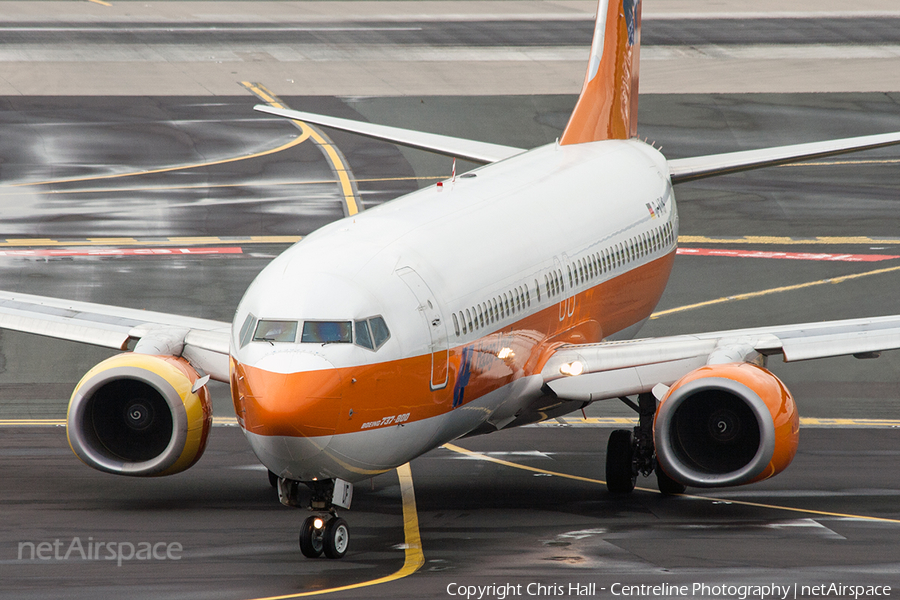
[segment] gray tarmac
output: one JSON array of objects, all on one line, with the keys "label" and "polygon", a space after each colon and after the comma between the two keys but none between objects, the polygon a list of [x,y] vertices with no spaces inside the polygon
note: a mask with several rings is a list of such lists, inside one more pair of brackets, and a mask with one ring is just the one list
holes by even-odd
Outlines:
[{"label": "gray tarmac", "polygon": [[[569,597],[568,586],[596,584],[598,597],[612,597],[612,585],[816,585],[824,583],[892,585],[900,571],[896,430],[889,428],[804,428],[799,456],[785,474],[753,487],[703,492],[702,497],[664,498],[641,490],[626,498],[610,496],[602,485],[605,441],[609,428],[551,424],[461,441],[458,446],[547,472],[524,471],[439,449],[413,462],[412,471],[425,563],[416,574],[387,584],[337,592],[334,597],[448,598],[456,585],[501,584],[558,586],[529,597]],[[303,560],[295,544],[302,513],[280,506],[237,427],[215,427],[205,458],[187,473],[160,480],[132,480],[103,475],[84,467],[70,454],[62,427],[3,426],[0,438],[1,505],[6,525],[0,533],[0,596],[12,598],[257,598],[332,588],[389,576],[402,567],[404,540],[399,485],[393,472],[357,487],[353,510],[347,513],[354,537],[352,551],[344,561]],[[307,203],[303,184],[282,193],[251,184],[262,172],[302,178],[308,169],[326,178],[320,155],[299,146],[223,169],[201,168],[202,174],[139,176],[136,182],[97,181],[76,195],[45,194],[78,183],[37,186],[24,197],[9,184],[2,189],[5,205],[38,207],[51,200],[68,229],[24,210],[0,238],[23,238],[35,226],[42,237],[85,239],[100,235],[141,237],[139,215],[152,215],[147,241],[193,229],[202,236],[304,234],[321,219],[340,217],[340,195],[318,186]],[[865,163],[773,169],[687,184],[677,188],[683,235],[715,238],[718,244],[686,243],[685,247],[747,248],[740,236],[782,236],[782,243],[757,243],[752,250],[897,255],[897,157],[887,150],[852,157]],[[284,142],[279,122],[250,114],[253,98],[230,98],[213,108],[183,97],[102,99],[100,112],[82,98],[45,99],[39,112],[10,101],[0,118],[19,123],[18,141],[37,130],[56,156],[73,154],[64,142],[76,139],[87,157],[101,153],[97,145],[117,147],[119,160],[53,165],[38,151],[17,155],[13,143],[2,146],[5,183],[22,183],[56,175],[86,177],[247,153]],[[243,254],[178,257],[0,258],[0,278],[3,288],[227,319],[249,280],[285,245],[237,242]],[[641,99],[642,133],[678,156],[897,129],[896,98],[883,94],[651,96]],[[381,121],[401,121],[502,143],[531,146],[555,139],[574,96],[334,99],[318,97],[285,97],[289,106]],[[896,312],[897,274],[891,273],[665,315],[648,323],[642,334],[654,335]],[[803,417],[898,420],[900,360],[889,353],[878,360],[838,359],[772,366],[798,398]],[[4,331],[0,336],[0,418],[61,418],[73,383],[107,352]],[[874,263],[679,256],[660,311],[705,300],[885,268],[900,259]],[[370,206],[448,175],[448,160],[334,133]],[[91,560],[73,552],[68,559],[31,559],[27,543],[61,542],[62,557],[77,537],[79,542],[181,544],[179,560]],[[143,115],[148,101],[156,107],[151,140],[144,142],[146,126],[126,127],[127,115]],[[93,197],[123,208],[126,219],[81,210]],[[816,236],[883,238],[883,244],[813,243]],[[588,417],[628,416],[626,408],[600,402],[588,408]],[[227,388],[213,390],[217,415],[231,416]],[[244,182],[240,192],[222,198],[214,186]],[[45,120],[66,110],[61,125],[47,128]],[[157,195],[134,189],[159,185],[172,188]],[[210,185],[201,195],[180,185]],[[551,473],[581,476],[593,481],[575,481]]]},{"label": "gray tarmac", "polygon": [[[652,478],[628,498],[609,495],[602,484],[607,428],[567,421],[464,440],[457,446],[532,469],[525,470],[439,448],[411,464],[425,564],[415,574],[395,581],[332,593],[335,598],[456,598],[461,585],[509,585],[532,598],[574,597],[568,586],[596,584],[594,597],[614,598],[613,584],[669,586],[667,593],[634,593],[635,598],[675,597],[671,585],[705,585],[797,585],[797,597],[824,597],[801,588],[817,584],[900,585],[900,483],[897,430],[891,426],[804,427],[798,457],[784,474],[757,485],[665,499],[654,492]],[[236,84],[227,96],[149,94],[3,96],[0,108],[0,288],[228,320],[244,289],[261,268],[288,245],[270,236],[301,236],[342,215],[341,197],[320,152],[307,142],[286,149],[299,131],[279,120],[253,113],[254,98]],[[398,477],[390,472],[356,487],[353,510],[346,513],[354,537],[349,555],[342,561],[302,559],[296,543],[303,512],[281,507],[237,427],[216,426],[203,459],[188,472],[159,480],[106,476],[80,464],[69,449],[61,426],[0,425],[0,598],[264,598],[370,582],[402,568],[405,544]],[[721,303],[662,315],[648,322],[641,335],[658,335],[897,313],[900,272],[882,270],[900,266],[900,151],[887,149],[798,166],[764,170],[684,184],[677,188],[684,248],[895,256],[877,263],[679,255],[659,312],[730,297]],[[676,157],[900,130],[900,109],[896,92],[804,94],[646,94],[641,97],[640,134]],[[345,96],[283,94],[290,107],[529,148],[556,140],[576,99],[572,94]],[[877,360],[841,359],[770,365],[795,394],[803,417],[900,420],[900,356],[888,353]],[[0,331],[0,420],[62,419],[72,387],[108,351]],[[331,137],[345,155],[366,208],[449,176],[450,160],[334,132]],[[80,544],[165,544],[174,558],[118,561],[64,554],[77,538]],[[240,254],[47,256],[50,250],[132,248],[240,248]],[[630,416],[621,404],[599,403],[587,408],[587,417]],[[31,558],[28,545],[58,541],[63,557]],[[213,388],[216,416],[232,417],[228,389]],[[736,593],[688,594],[696,598],[736,597]],[[828,281],[753,297],[745,294]],[[139,14],[145,3],[123,3]]]}]

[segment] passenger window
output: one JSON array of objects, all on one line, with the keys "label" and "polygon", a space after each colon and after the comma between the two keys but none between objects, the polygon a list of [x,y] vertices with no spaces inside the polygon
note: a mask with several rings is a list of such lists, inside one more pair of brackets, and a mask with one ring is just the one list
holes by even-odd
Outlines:
[{"label": "passenger window", "polygon": [[472,319],[471,314],[469,309],[466,309],[466,314],[469,330],[474,332],[474,328]]},{"label": "passenger window", "polygon": [[481,328],[485,326],[483,310],[482,311],[482,306],[478,305],[478,320],[480,324]]},{"label": "passenger window", "polygon": [[457,317],[455,313],[452,313],[452,318],[454,326],[456,336],[460,336],[460,331],[459,322]]},{"label": "passenger window", "polygon": [[260,320],[257,326],[253,341],[282,342],[293,342],[296,340],[297,326],[297,321],[292,321]]},{"label": "passenger window", "polygon": [[351,323],[348,321],[341,321],[337,322],[329,321],[305,321],[303,327],[301,338],[301,343],[352,343],[352,336]]},{"label": "passenger window", "polygon": [[365,348],[372,350],[374,350],[374,345],[372,341],[367,321],[363,320],[354,322],[356,344]]},{"label": "passenger window", "polygon": [[239,346],[242,348],[250,343],[255,327],[256,319],[252,314],[248,314],[241,328],[239,335]]},{"label": "passenger window", "polygon": [[465,317],[462,312],[462,311],[459,312],[460,320],[462,323],[462,330],[463,334],[467,334],[468,330],[466,323]]}]

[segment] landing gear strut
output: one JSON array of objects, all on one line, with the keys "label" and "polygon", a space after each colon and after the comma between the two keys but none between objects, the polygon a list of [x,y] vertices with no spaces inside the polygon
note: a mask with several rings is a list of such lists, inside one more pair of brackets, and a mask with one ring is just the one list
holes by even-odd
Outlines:
[{"label": "landing gear strut", "polygon": [[686,487],[670,478],[659,468],[656,459],[653,437],[653,421],[657,407],[657,400],[650,392],[638,395],[638,404],[625,397],[619,399],[639,413],[639,423],[633,430],[614,430],[610,436],[607,447],[606,468],[607,487],[611,493],[619,494],[630,493],[634,488],[638,474],[648,476],[655,471],[659,490],[664,494],[676,494],[683,493]]},{"label": "landing gear strut", "polygon": [[[303,521],[299,537],[299,545],[303,555],[310,558],[316,558],[324,555],[329,558],[335,559],[342,558],[346,553],[349,546],[349,527],[346,521],[337,515],[336,507],[349,508],[352,497],[352,484],[341,480],[319,480],[310,482],[300,482],[279,478],[278,483],[279,498],[284,505],[299,507],[305,505],[314,513]],[[301,483],[309,488],[308,500],[305,504],[301,498]]]}]

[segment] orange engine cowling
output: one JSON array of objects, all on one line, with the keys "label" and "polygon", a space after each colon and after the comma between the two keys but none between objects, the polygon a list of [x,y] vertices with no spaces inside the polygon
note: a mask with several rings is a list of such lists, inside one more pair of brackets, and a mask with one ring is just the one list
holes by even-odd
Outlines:
[{"label": "orange engine cowling", "polygon": [[782,471],[790,464],[796,452],[799,438],[799,418],[793,398],[782,382],[768,370],[751,363],[732,363],[701,367],[686,375],[671,387],[658,408],[654,425],[654,437],[658,463],[666,474],[682,484],[698,487],[717,487],[745,484],[765,479]]},{"label": "orange engine cowling", "polygon": [[193,391],[199,376],[186,360],[180,358],[129,353],[117,355],[103,361],[88,372],[75,388],[69,404],[67,419],[67,435],[72,450],[86,464],[101,471],[128,476],[157,476],[175,474],[192,466],[203,453],[212,421],[212,411],[207,389],[203,386]]}]

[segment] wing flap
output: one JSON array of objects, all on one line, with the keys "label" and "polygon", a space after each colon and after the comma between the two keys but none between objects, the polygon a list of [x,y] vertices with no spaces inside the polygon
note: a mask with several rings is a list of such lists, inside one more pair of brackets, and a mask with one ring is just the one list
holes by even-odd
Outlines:
[{"label": "wing flap", "polygon": [[273,107],[265,105],[256,105],[255,110],[281,117],[328,127],[431,152],[481,163],[493,163],[523,153],[524,149],[405,129],[287,109]]},{"label": "wing flap", "polygon": [[890,133],[801,144],[680,159],[668,160],[669,171],[672,183],[681,183],[709,177],[755,169],[792,163],[815,158],[819,158],[900,144],[900,132]]}]

